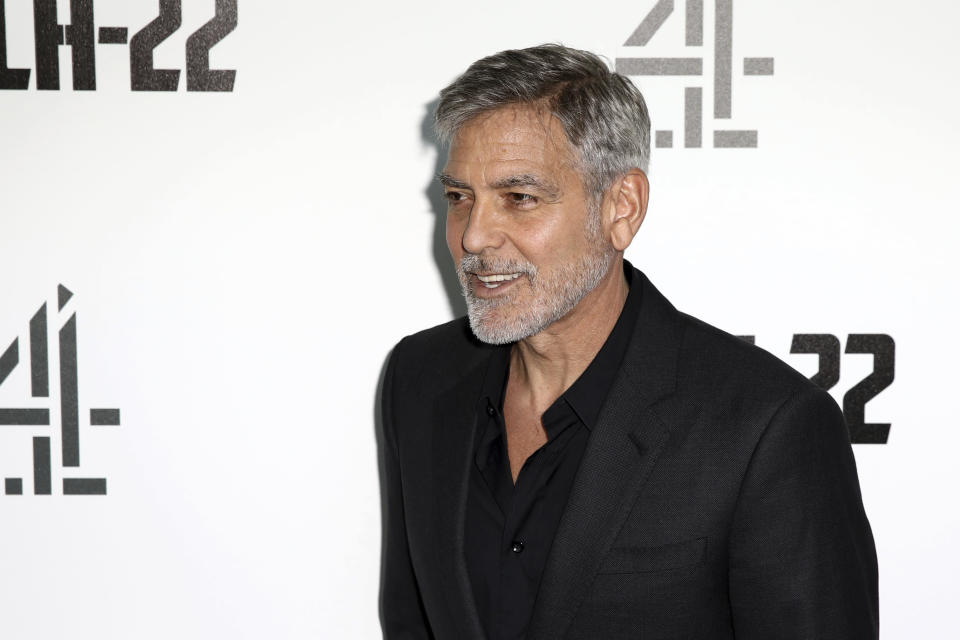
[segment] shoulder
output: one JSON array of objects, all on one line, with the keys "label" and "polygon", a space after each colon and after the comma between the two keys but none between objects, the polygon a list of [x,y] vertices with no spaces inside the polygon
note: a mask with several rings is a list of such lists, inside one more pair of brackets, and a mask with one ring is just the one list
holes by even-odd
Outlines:
[{"label": "shoulder", "polygon": [[[765,455],[770,459],[798,454],[797,442],[815,441],[819,446],[829,448],[831,455],[850,455],[849,435],[840,409],[832,396],[774,355],[742,339],[685,314],[680,314],[685,328],[678,364],[677,386],[685,414],[700,417],[695,422],[714,435],[726,442],[721,448],[733,457],[741,455],[726,447],[733,447],[743,453],[756,450],[762,440],[766,440]],[[820,457],[825,460],[830,456],[821,452]]]},{"label": "shoulder", "polygon": [[676,390],[690,402],[696,402],[698,397],[710,406],[727,399],[736,401],[754,399],[767,403],[781,401],[800,390],[816,388],[806,377],[772,354],[737,336],[733,335],[695,317],[677,310],[642,272],[636,271],[634,278],[643,288],[640,316],[634,339],[644,346],[633,350],[636,358],[649,358],[646,362],[634,362],[642,370],[652,370],[676,380]]},{"label": "shoulder", "polygon": [[717,396],[732,394],[760,399],[786,398],[799,392],[817,389],[807,378],[782,360],[767,351],[692,316],[680,312],[680,317],[684,327],[684,337],[681,348],[678,377],[688,384],[707,387]]},{"label": "shoulder", "polygon": [[432,389],[437,390],[451,386],[465,373],[489,357],[492,347],[477,340],[473,333],[465,316],[404,337],[395,347],[390,357],[392,369],[397,380],[406,387],[412,389]]}]

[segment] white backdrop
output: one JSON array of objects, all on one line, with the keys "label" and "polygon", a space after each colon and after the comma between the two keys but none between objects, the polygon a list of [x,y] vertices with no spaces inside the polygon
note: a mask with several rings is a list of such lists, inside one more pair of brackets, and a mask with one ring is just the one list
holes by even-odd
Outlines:
[{"label": "white backdrop", "polygon": [[[735,0],[732,25],[732,119],[714,117],[714,2],[705,2],[704,47],[686,47],[683,1],[644,47],[624,45],[656,0],[429,2],[323,3],[238,1],[238,26],[210,51],[210,68],[237,70],[232,92],[187,92],[186,38],[214,16],[214,0],[185,0],[181,25],[154,50],[155,67],[182,70],[177,92],[131,91],[130,44],[96,43],[95,91],[74,91],[70,45],[58,47],[60,90],[38,90],[33,0],[6,0],[6,67],[32,70],[27,89],[0,89],[0,356],[18,339],[17,361],[0,385],[0,408],[49,409],[49,425],[0,425],[0,638],[376,638],[380,531],[374,407],[377,378],[390,348],[402,336],[447,320],[461,307],[441,274],[449,265],[429,186],[439,161],[423,127],[436,92],[475,59],[499,50],[558,41],[609,57],[702,57],[703,77],[635,77],[648,99],[654,128],[674,130],[674,147],[653,149],[651,211],[628,256],[681,309],[737,334],[744,334],[811,376],[817,371],[817,356],[789,353],[792,337],[801,334],[886,334],[896,340],[895,381],[866,405],[866,422],[891,423],[887,444],[855,444],[864,499],[880,555],[881,630],[885,638],[946,638],[958,594],[957,428],[954,399],[958,266],[957,125],[960,4],[949,2]],[[64,467],[61,456],[60,328],[76,314],[80,467]],[[95,27],[128,26],[130,38],[159,15],[156,0],[95,0]],[[50,394],[33,397],[30,318],[47,302]],[[703,87],[703,147],[684,148],[684,87]],[[35,495],[33,437],[50,437],[52,495]],[[836,400],[874,368],[869,354],[843,354]],[[757,148],[712,148],[716,129],[757,130]],[[106,478],[107,495],[63,495],[62,478]],[[90,408],[120,408],[120,426],[90,426]],[[774,75],[743,75],[744,57],[773,58]],[[70,22],[70,1],[56,0],[61,25]],[[58,284],[74,295],[58,310]]]}]

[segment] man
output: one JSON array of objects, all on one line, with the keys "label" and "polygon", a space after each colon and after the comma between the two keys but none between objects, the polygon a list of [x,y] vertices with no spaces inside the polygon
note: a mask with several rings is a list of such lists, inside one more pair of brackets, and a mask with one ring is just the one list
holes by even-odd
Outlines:
[{"label": "man", "polygon": [[768,353],[675,310],[643,274],[622,259],[647,212],[649,122],[643,98],[635,87],[590,53],[549,45],[482,58],[441,93],[435,124],[450,153],[440,179],[448,198],[447,237],[468,305],[468,317],[407,337],[393,350],[383,388],[385,528],[381,619],[386,637],[456,639],[877,638],[877,566],[873,539],[862,505],[854,459],[841,413],[828,395]]}]

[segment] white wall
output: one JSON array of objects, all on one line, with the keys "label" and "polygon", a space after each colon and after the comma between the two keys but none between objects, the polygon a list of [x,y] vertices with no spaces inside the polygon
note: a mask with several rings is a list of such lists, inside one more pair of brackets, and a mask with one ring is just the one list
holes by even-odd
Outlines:
[{"label": "white wall", "polygon": [[[239,24],[211,53],[211,67],[238,71],[232,93],[187,92],[184,53],[186,38],[214,15],[214,0],[184,2],[182,26],[155,50],[156,67],[183,70],[178,92],[131,92],[129,45],[96,44],[97,91],[73,91],[70,47],[60,47],[60,91],[37,90],[32,1],[6,0],[8,67],[32,69],[28,90],[0,90],[0,354],[19,337],[19,363],[0,387],[0,408],[50,408],[50,426],[0,426],[0,478],[22,478],[23,495],[0,495],[0,635],[5,638],[378,638],[379,495],[373,417],[376,382],[388,350],[401,336],[447,320],[462,306],[445,291],[441,271],[450,268],[427,189],[439,159],[422,132],[429,102],[473,60],[498,50],[556,41],[615,57],[703,57],[704,77],[635,77],[648,99],[655,129],[674,129],[675,149],[653,149],[651,211],[629,255],[680,308],[735,333],[747,335],[811,376],[818,369],[815,355],[789,354],[793,334],[888,334],[896,341],[896,380],[866,406],[866,420],[892,424],[888,443],[855,445],[864,499],[878,545],[884,638],[945,637],[957,597],[956,427],[952,364],[957,361],[957,196],[959,5],[931,0],[923,3],[736,0],[733,21],[733,119],[719,122],[713,116],[713,3],[707,1],[703,48],[684,47],[684,2],[645,48],[623,46],[655,0],[544,1],[321,3],[239,1]],[[77,313],[81,467],[61,465],[58,330]],[[45,300],[49,313],[50,397],[32,398],[29,320]],[[95,0],[95,26],[129,26],[131,36],[159,14],[153,0]],[[683,90],[704,86],[704,148],[683,149]],[[53,496],[34,495],[31,437],[51,437]],[[710,144],[714,128],[757,129],[757,149],[714,149]],[[873,369],[870,355],[843,354],[837,400]],[[62,496],[63,477],[106,477],[106,496]],[[774,76],[743,76],[742,57],[774,57]],[[89,408],[120,408],[121,426],[90,426]],[[57,310],[58,283],[75,294],[62,311]],[[69,2],[58,0],[61,23],[69,22]]]}]

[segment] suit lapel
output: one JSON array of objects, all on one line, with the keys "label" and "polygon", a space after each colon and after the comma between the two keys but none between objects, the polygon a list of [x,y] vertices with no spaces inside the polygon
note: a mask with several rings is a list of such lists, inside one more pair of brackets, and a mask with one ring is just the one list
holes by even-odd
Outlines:
[{"label": "suit lapel", "polygon": [[681,331],[677,312],[639,271],[635,271],[633,283],[643,287],[640,313],[630,345],[591,436],[548,557],[527,635],[528,640],[551,640],[562,637],[589,588],[600,560],[609,548],[634,504],[669,435],[668,426],[661,421],[654,409],[655,404],[672,393],[676,380],[676,364]]},{"label": "suit lapel", "polygon": [[434,430],[432,459],[434,472],[433,482],[436,498],[435,526],[440,574],[452,621],[460,625],[460,638],[481,640],[484,636],[473,596],[464,553],[464,529],[470,469],[474,447],[479,397],[490,359],[489,355],[461,378],[453,388],[441,395],[437,403],[438,429]]}]

